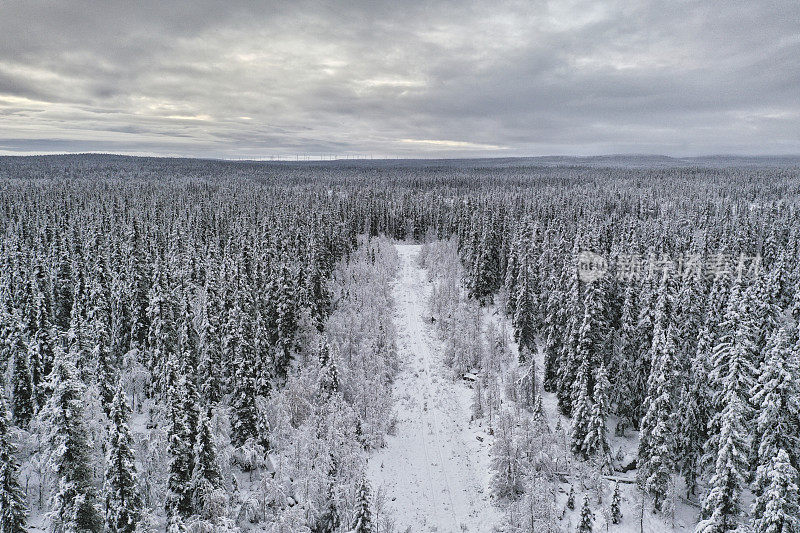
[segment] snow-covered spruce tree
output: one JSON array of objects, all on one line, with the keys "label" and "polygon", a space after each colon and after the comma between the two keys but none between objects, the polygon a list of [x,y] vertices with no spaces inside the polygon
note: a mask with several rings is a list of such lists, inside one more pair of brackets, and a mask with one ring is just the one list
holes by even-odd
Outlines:
[{"label": "snow-covered spruce tree", "polygon": [[11,440],[10,429],[10,423],[3,393],[0,390],[0,531],[4,533],[26,533],[27,502],[23,491],[19,484],[19,466],[14,456],[16,450]]},{"label": "snow-covered spruce tree", "polygon": [[351,529],[349,533],[374,533],[374,527],[372,519],[372,515],[370,487],[365,473],[360,483],[357,497],[356,506],[351,524]]},{"label": "snow-covered spruce tree", "polygon": [[18,340],[14,342],[15,347],[14,354],[14,368],[12,378],[12,390],[13,388],[12,410],[14,423],[21,428],[26,428],[33,417],[36,409],[33,393],[31,375],[28,363],[28,351],[20,336]]},{"label": "snow-covered spruce tree", "polygon": [[250,439],[258,438],[258,417],[256,401],[257,392],[256,387],[256,369],[254,363],[252,331],[246,310],[242,308],[241,304],[238,300],[229,314],[228,327],[229,334],[234,338],[227,344],[233,350],[227,352],[232,359],[233,371],[232,395],[231,404],[233,409],[232,414],[232,441],[235,446],[241,446]]},{"label": "snow-covered spruce tree", "polygon": [[613,378],[612,387],[614,403],[616,407],[617,423],[615,429],[615,435],[624,436],[625,430],[630,427],[638,427],[636,396],[634,392],[634,370],[638,356],[637,347],[637,326],[638,312],[636,306],[636,296],[633,283],[629,282],[626,287],[620,319],[620,327],[612,356],[616,373],[611,376]]},{"label": "snow-covered spruce tree", "polygon": [[291,258],[284,256],[278,268],[274,286],[275,286],[274,302],[276,313],[275,319],[276,335],[276,344],[274,348],[275,360],[273,369],[276,377],[279,381],[283,381],[287,374],[292,354],[295,347],[295,336],[298,325],[296,294],[298,292],[293,282],[294,277],[289,266]]},{"label": "snow-covered spruce tree", "polygon": [[[513,317],[514,333],[514,338],[520,347],[525,347],[532,351],[536,350],[535,341],[535,336],[537,327],[535,301],[536,296],[531,285],[530,278],[529,267],[526,254],[522,254],[523,261],[519,266],[518,275],[516,303],[515,313]],[[524,353],[520,350],[520,357]]]},{"label": "snow-covered spruce tree", "polygon": [[601,365],[597,373],[593,394],[591,410],[587,427],[587,432],[584,438],[583,449],[585,454],[591,457],[598,457],[602,469],[610,474],[611,466],[610,447],[608,443],[606,421],[609,410],[609,403],[608,396],[610,387],[604,363]]},{"label": "snow-covered spruce tree", "polygon": [[52,345],[50,341],[50,334],[48,330],[44,329],[36,332],[28,343],[29,363],[33,392],[34,404],[37,412],[43,406],[47,396],[46,391],[46,380],[47,376],[52,369]]},{"label": "snow-covered spruce tree", "polygon": [[656,319],[655,312],[657,305],[658,295],[653,286],[653,279],[648,275],[642,282],[638,298],[638,312],[636,331],[636,343],[634,364],[631,378],[632,392],[631,396],[634,409],[633,420],[637,429],[646,409],[645,405],[652,362],[650,358],[653,342],[653,336]]},{"label": "snow-covered spruce tree", "polygon": [[530,351],[526,347],[522,351],[526,354],[520,358],[525,362],[523,365],[523,374],[519,381],[519,400],[521,405],[527,409],[532,410],[539,396],[537,389],[537,383],[536,362]]},{"label": "snow-covered spruce tree", "polygon": [[[782,326],[772,336],[767,356],[761,366],[757,383],[753,386],[752,403],[758,407],[754,435],[756,442],[755,464],[756,470],[754,493],[758,496],[762,496],[771,480],[772,461],[780,451],[786,453],[791,464],[797,464],[800,445],[800,436],[797,422],[800,417],[800,372],[797,345],[791,342],[789,326]],[[762,515],[764,510],[757,505],[754,509],[754,515]]]},{"label": "snow-covered spruce tree", "polygon": [[588,379],[588,391],[591,397],[593,393],[595,378],[594,374],[607,358],[606,347],[607,349],[606,339],[608,335],[608,323],[605,310],[605,297],[601,280],[596,280],[587,284],[585,293],[583,309],[584,311],[583,318],[579,332],[577,350],[580,366],[586,365],[585,369]]},{"label": "snow-covered spruce tree", "polygon": [[584,361],[579,370],[577,380],[575,381],[576,395],[572,401],[573,409],[572,424],[570,433],[571,441],[571,448],[573,453],[587,459],[589,455],[586,448],[586,437],[588,434],[592,408],[592,401],[591,394],[589,390],[589,377],[590,369],[588,361]]},{"label": "snow-covered spruce tree", "polygon": [[678,412],[679,420],[676,445],[679,469],[684,478],[688,495],[694,495],[701,470],[701,462],[709,433],[708,423],[712,414],[712,390],[708,375],[712,366],[714,348],[717,342],[719,325],[723,319],[728,295],[729,277],[723,273],[715,278],[707,302],[703,324],[699,330],[695,353],[690,354],[690,376],[680,398]]},{"label": "snow-covered spruce tree", "polygon": [[[544,389],[549,392],[555,392],[557,383],[557,372],[561,362],[559,357],[562,352],[562,348],[564,341],[564,332],[566,319],[564,311],[563,301],[564,291],[560,286],[551,290],[548,295],[547,300],[544,328],[545,340],[544,354],[543,385]],[[562,273],[561,283],[566,279]]]},{"label": "snow-covered spruce tree", "polygon": [[147,355],[145,359],[149,370],[154,377],[149,394],[159,393],[160,397],[165,397],[170,384],[164,380],[168,373],[167,365],[172,357],[177,356],[178,347],[177,316],[177,307],[174,296],[174,291],[169,287],[166,273],[162,262],[157,262],[153,268],[153,282],[148,294],[147,319],[149,326],[147,333]]},{"label": "snow-covered spruce tree", "polygon": [[560,411],[568,417],[573,413],[572,397],[574,385],[581,362],[578,351],[579,336],[583,318],[583,312],[581,296],[581,286],[578,278],[576,265],[572,264],[569,275],[570,283],[567,291],[566,314],[566,321],[563,333],[563,342],[559,356],[559,363],[556,369],[556,392]]},{"label": "snow-covered spruce tree", "polygon": [[573,419],[572,432],[572,446],[573,452],[587,458],[592,454],[587,448],[585,439],[590,429],[595,379],[594,373],[605,359],[605,336],[607,332],[607,324],[604,312],[604,299],[599,280],[595,280],[587,285],[584,301],[584,314],[577,340],[577,360],[580,364],[578,371],[572,386],[572,397],[571,402]]},{"label": "snow-covered spruce tree", "polygon": [[141,516],[142,502],[137,485],[137,476],[132,437],[128,425],[130,414],[126,395],[120,382],[117,388],[110,410],[110,419],[111,425],[108,438],[106,464],[104,479],[105,515],[105,530],[110,533],[132,533],[136,531]]},{"label": "snow-covered spruce tree", "polygon": [[728,531],[737,528],[740,509],[740,494],[748,473],[749,428],[751,416],[749,397],[752,386],[752,369],[751,364],[753,347],[751,323],[740,307],[738,288],[735,284],[727,307],[725,319],[721,326],[723,331],[720,343],[715,347],[710,378],[715,387],[714,404],[722,407],[711,420],[712,433],[705,446],[704,463],[711,465],[712,476],[709,482],[709,490],[704,499],[701,514],[703,519],[696,529],[697,533],[714,533]]},{"label": "snow-covered spruce tree", "polygon": [[340,387],[338,369],[334,355],[331,351],[330,346],[325,342],[320,348],[319,358],[320,360],[320,384],[319,382],[320,393],[325,398],[329,398],[333,395],[339,392]]},{"label": "snow-covered spruce tree", "polygon": [[222,477],[219,469],[216,449],[208,416],[201,410],[198,426],[197,440],[194,446],[194,468],[191,481],[192,501],[193,512],[207,519],[217,518],[212,515],[212,495],[222,487]]},{"label": "snow-covered spruce tree", "polygon": [[194,465],[193,442],[191,436],[192,428],[188,427],[185,409],[187,396],[185,377],[180,374],[174,354],[167,363],[169,371],[167,395],[168,402],[167,413],[169,424],[167,434],[169,441],[169,454],[170,458],[169,475],[167,486],[168,493],[165,503],[165,510],[170,517],[178,513],[183,519],[192,516],[192,501],[191,478]]},{"label": "snow-covered spruce tree", "polygon": [[708,380],[707,362],[703,353],[697,352],[691,360],[690,375],[687,385],[682,391],[679,400],[676,414],[678,419],[676,437],[676,464],[686,483],[687,497],[694,495],[700,473],[700,460],[702,455],[703,445],[707,439],[707,421],[709,417],[710,391]]},{"label": "snow-covered spruce tree", "polygon": [[769,464],[765,466],[764,477],[768,480],[761,493],[755,500],[753,507],[752,529],[754,533],[792,533],[800,531],[800,497],[798,493],[798,472],[792,465],[788,455],[785,450],[779,449],[776,455],[771,458]]},{"label": "snow-covered spruce tree", "polygon": [[222,345],[223,307],[222,298],[220,297],[216,269],[209,269],[206,279],[204,305],[199,333],[200,337],[199,341],[200,361],[197,374],[200,378],[200,392],[205,401],[211,404],[219,402],[223,395],[223,380]]},{"label": "snow-covered spruce tree", "polygon": [[508,247],[504,280],[503,285],[507,295],[506,308],[507,316],[514,317],[516,313],[518,293],[517,284],[522,244],[522,235],[523,233],[518,225],[515,229],[515,234]]},{"label": "snow-covered spruce tree", "polygon": [[98,388],[103,405],[103,408],[107,416],[110,416],[110,408],[114,398],[115,392],[114,382],[117,380],[117,372],[108,346],[100,343],[95,345],[92,356],[96,364],[95,374]]},{"label": "snow-covered spruce tree", "polygon": [[49,520],[51,529],[56,532],[98,532],[102,530],[102,520],[96,508],[86,424],[84,418],[84,386],[77,377],[77,371],[70,355],[57,348],[53,369],[48,379],[52,393],[41,413],[44,422],[49,431],[48,443],[51,454],[50,463],[57,482],[56,491],[52,498]]},{"label": "snow-covered spruce tree", "polygon": [[654,343],[658,346],[653,355],[654,363],[648,396],[648,409],[641,423],[638,457],[638,470],[639,486],[653,497],[655,510],[661,510],[662,504],[668,495],[671,475],[675,462],[676,402],[676,377],[677,351],[673,328],[670,324],[666,331],[658,331]]},{"label": "snow-covered spruce tree", "polygon": [[755,353],[757,358],[753,364],[760,365],[768,340],[777,327],[781,310],[778,303],[780,296],[777,276],[778,274],[774,268],[768,273],[756,276],[752,283],[743,294],[744,304],[754,323],[759,325],[754,332]]},{"label": "snow-covered spruce tree", "polygon": [[623,515],[621,508],[621,496],[619,483],[615,481],[613,491],[611,504],[610,508],[611,516],[611,520],[613,524],[617,524],[621,523]]},{"label": "snow-covered spruce tree", "polygon": [[592,512],[588,496],[584,496],[579,522],[576,531],[579,533],[591,533],[593,530],[593,526],[594,516]]}]

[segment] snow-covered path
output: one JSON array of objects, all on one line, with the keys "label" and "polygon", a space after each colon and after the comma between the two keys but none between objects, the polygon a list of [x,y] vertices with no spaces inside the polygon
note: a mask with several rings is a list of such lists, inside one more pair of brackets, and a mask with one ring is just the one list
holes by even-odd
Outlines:
[{"label": "snow-covered path", "polygon": [[415,261],[422,246],[397,244],[401,267],[393,289],[399,356],[404,365],[395,385],[396,409],[398,421],[396,434],[387,438],[387,447],[372,455],[369,464],[369,473],[375,490],[384,492],[387,507],[396,523],[396,531],[458,533],[466,531],[484,533],[490,532],[497,523],[499,514],[490,501],[488,488],[489,470],[488,439],[482,428],[469,424],[470,389],[449,379],[441,361],[441,345],[426,317],[431,286],[423,269]]}]

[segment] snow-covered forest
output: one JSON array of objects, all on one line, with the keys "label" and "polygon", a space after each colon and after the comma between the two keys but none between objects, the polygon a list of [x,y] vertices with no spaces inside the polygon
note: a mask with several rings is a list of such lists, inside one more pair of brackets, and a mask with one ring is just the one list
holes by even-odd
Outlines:
[{"label": "snow-covered forest", "polygon": [[787,533],[800,531],[800,211],[800,169],[768,161],[700,160],[685,164],[639,160],[635,164],[513,161],[266,163],[80,155],[0,159],[0,532],[301,532],[316,533],[669,531]]}]

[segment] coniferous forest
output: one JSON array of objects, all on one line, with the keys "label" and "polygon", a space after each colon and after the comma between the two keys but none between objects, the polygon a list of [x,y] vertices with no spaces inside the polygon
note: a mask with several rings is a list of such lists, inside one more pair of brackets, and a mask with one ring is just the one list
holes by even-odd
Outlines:
[{"label": "coniferous forest", "polygon": [[[77,155],[0,158],[0,532],[309,532],[313,533],[435,531],[410,527],[428,504],[451,532],[666,531],[787,533],[800,531],[800,169],[785,162],[764,160],[576,160],[249,162]],[[391,458],[418,452],[400,447],[412,425],[437,415],[419,462],[436,468],[413,494],[397,494]],[[479,499],[471,514],[462,511],[458,493],[465,476]],[[453,439],[465,441],[457,459],[441,453]],[[464,419],[443,420],[444,404]]]}]

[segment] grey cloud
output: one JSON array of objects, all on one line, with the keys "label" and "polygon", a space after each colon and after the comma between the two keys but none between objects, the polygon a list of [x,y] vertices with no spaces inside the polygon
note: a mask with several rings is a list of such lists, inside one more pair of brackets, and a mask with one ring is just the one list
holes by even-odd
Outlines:
[{"label": "grey cloud", "polygon": [[92,150],[242,157],[316,153],[454,156],[531,155],[552,153],[655,152],[677,155],[712,153],[800,153],[800,32],[800,4],[792,0],[714,2],[706,0],[672,2],[613,0],[462,2],[296,2],[141,2],[15,1],[0,3],[0,149],[7,152]]}]

